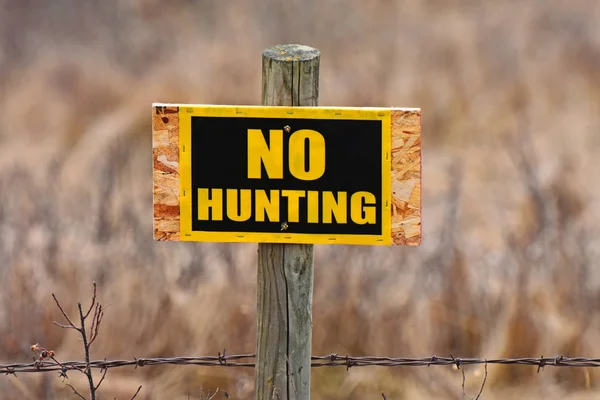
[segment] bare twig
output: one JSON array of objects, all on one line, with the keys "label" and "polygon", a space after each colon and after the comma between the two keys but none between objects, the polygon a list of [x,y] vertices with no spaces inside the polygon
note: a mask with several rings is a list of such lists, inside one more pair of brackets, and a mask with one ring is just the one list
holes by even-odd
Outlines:
[{"label": "bare twig", "polygon": [[98,330],[104,314],[103,308],[101,304],[97,304],[97,306],[92,320],[92,324],[90,330],[90,338],[89,347],[94,342],[98,335]]},{"label": "bare twig", "polygon": [[98,310],[98,309],[100,305],[98,303],[95,308],[94,314],[92,320],[90,330],[90,339],[93,335],[97,318]]},{"label": "bare twig", "polygon": [[[80,329],[76,327],[70,319],[67,314],[64,310],[62,306],[61,306],[54,293],[52,293],[52,296],[57,306],[60,310],[63,315],[72,328],[79,330]],[[61,325],[60,325],[55,322],[58,326],[65,327]]]},{"label": "bare twig", "polygon": [[104,369],[102,376],[98,383],[96,385],[94,389],[96,392],[104,380],[107,373],[108,369]]},{"label": "bare twig", "polygon": [[466,399],[465,398],[465,379],[466,381],[464,369],[461,369],[462,375],[462,400]]},{"label": "bare twig", "polygon": [[387,400],[387,398],[384,393],[383,391],[381,394],[381,395],[383,399],[383,400]]},{"label": "bare twig", "polygon": [[484,369],[485,371],[483,381],[478,394],[475,399],[475,400],[479,400],[480,397],[483,391],[484,387],[485,386],[488,374],[487,365],[487,361],[484,365]]},{"label": "bare twig", "polygon": [[78,328],[74,326],[61,324],[55,321],[52,322],[55,324],[55,325],[65,329],[74,329],[78,331],[80,330]]},{"label": "bare twig", "polygon": [[87,318],[89,315],[92,309],[96,303],[97,286],[95,281],[93,281],[93,293],[92,302],[89,309],[88,310],[85,315],[84,318]]},{"label": "bare twig", "polygon": [[96,400],[96,392],[91,369],[89,366],[90,360],[89,348],[89,344],[87,338],[85,327],[85,317],[83,313],[81,303],[78,303],[78,308],[80,316],[81,323],[81,327],[80,331],[83,341],[84,348],[85,352],[86,369],[85,369],[88,380],[90,390],[91,400]]},{"label": "bare twig", "polygon": [[140,385],[135,393],[131,398],[130,400],[134,400],[140,391],[142,387],[142,385]]},{"label": "bare twig", "polygon": [[86,400],[87,400],[84,396],[79,393],[71,384],[67,383],[66,385],[68,386],[73,390],[74,394],[81,398],[81,399]]}]

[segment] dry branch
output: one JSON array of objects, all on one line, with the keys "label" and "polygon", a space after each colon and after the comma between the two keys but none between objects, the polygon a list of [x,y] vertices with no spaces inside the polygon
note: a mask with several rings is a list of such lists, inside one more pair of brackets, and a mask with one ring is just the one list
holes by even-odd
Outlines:
[{"label": "dry branch", "polygon": [[82,399],[85,400],[87,400],[84,396],[79,393],[71,384],[67,383],[66,385],[71,388],[75,395],[76,395]]},{"label": "dry branch", "polygon": [[140,385],[137,390],[131,398],[130,400],[134,400],[142,388],[142,385]]},{"label": "dry branch", "polygon": [[484,369],[485,371],[483,381],[477,396],[476,396],[475,400],[479,400],[480,397],[482,393],[486,383],[488,374],[487,363],[484,364]]},{"label": "dry branch", "polygon": [[[48,351],[38,344],[31,347],[32,351],[39,352],[39,357],[34,363],[34,368],[41,371],[44,366],[44,361],[48,356],[55,362],[54,366],[60,367],[60,376],[66,379],[68,370],[77,370],[83,373],[87,377],[89,388],[90,400],[95,400],[97,391],[104,380],[106,376],[108,368],[103,368],[103,373],[97,385],[94,382],[90,360],[90,348],[92,344],[98,336],[100,325],[104,314],[102,305],[97,300],[97,287],[96,282],[93,282],[93,293],[91,303],[85,314],[81,303],[77,303],[79,316],[79,326],[75,325],[54,294],[52,296],[57,306],[69,325],[61,324],[55,321],[54,324],[62,328],[70,329],[74,329],[79,332],[83,345],[85,358],[85,362],[75,363],[61,363],[55,359],[53,351]],[[86,322],[92,310],[94,310],[90,326],[89,335],[86,331]],[[88,400],[70,384],[65,384],[70,387],[76,395],[85,400]],[[135,397],[141,388],[141,385],[133,397]]]}]

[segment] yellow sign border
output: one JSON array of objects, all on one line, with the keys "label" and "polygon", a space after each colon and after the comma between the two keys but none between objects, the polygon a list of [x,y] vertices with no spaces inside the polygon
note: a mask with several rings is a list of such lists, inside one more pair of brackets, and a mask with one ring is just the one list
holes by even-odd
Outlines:
[{"label": "yellow sign border", "polygon": [[[248,106],[191,105],[179,107],[180,205],[180,241],[205,242],[240,242],[271,243],[325,244],[392,245],[391,224],[391,110],[387,108],[313,107],[282,107]],[[352,120],[382,120],[382,195],[382,235],[324,234],[244,232],[226,232],[192,231],[191,192],[191,116],[266,118]]]}]

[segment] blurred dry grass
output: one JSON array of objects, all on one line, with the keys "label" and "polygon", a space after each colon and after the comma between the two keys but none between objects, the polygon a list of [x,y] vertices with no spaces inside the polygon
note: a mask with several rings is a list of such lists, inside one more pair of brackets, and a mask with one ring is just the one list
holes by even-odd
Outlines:
[{"label": "blurred dry grass", "polygon": [[[102,302],[110,304],[93,358],[121,358],[213,354],[226,347],[229,353],[253,351],[255,338],[255,245],[153,243],[152,236],[150,104],[154,102],[257,104],[260,97],[260,53],[278,43],[304,43],[322,50],[321,105],[422,107],[424,112],[424,243],[419,249],[317,246],[314,300],[314,354],[330,352],[377,355],[537,356],[559,354],[599,357],[600,291],[597,226],[600,207],[597,154],[600,149],[600,3],[587,0],[543,0],[481,2],[473,0],[259,1],[53,0],[2,0],[0,10],[0,360],[29,360],[29,345],[38,342],[56,350],[59,359],[82,359],[76,338],[51,324],[59,316],[49,299],[52,291],[72,307],[87,296],[92,279],[98,280]],[[314,399],[377,398],[382,390],[390,398],[460,398],[460,374],[447,368],[313,370]],[[202,368],[152,367],[108,373],[103,393],[124,398],[143,383],[143,399],[198,399],[202,389],[220,387],[240,399],[252,396],[253,372]],[[535,368],[491,366],[485,398],[597,396],[600,376],[595,370],[561,369],[535,374]],[[3,399],[72,398],[56,376],[2,377],[0,387]],[[467,371],[467,389],[475,393],[483,371],[477,367]]]}]

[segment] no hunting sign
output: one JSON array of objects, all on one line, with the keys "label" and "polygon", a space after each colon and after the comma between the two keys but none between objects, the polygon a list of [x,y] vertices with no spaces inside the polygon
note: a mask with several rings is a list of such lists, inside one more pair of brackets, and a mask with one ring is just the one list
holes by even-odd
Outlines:
[{"label": "no hunting sign", "polygon": [[157,240],[326,244],[419,245],[421,238],[421,148],[420,144],[421,114],[418,109],[232,106],[153,104],[154,211],[154,235]]}]

